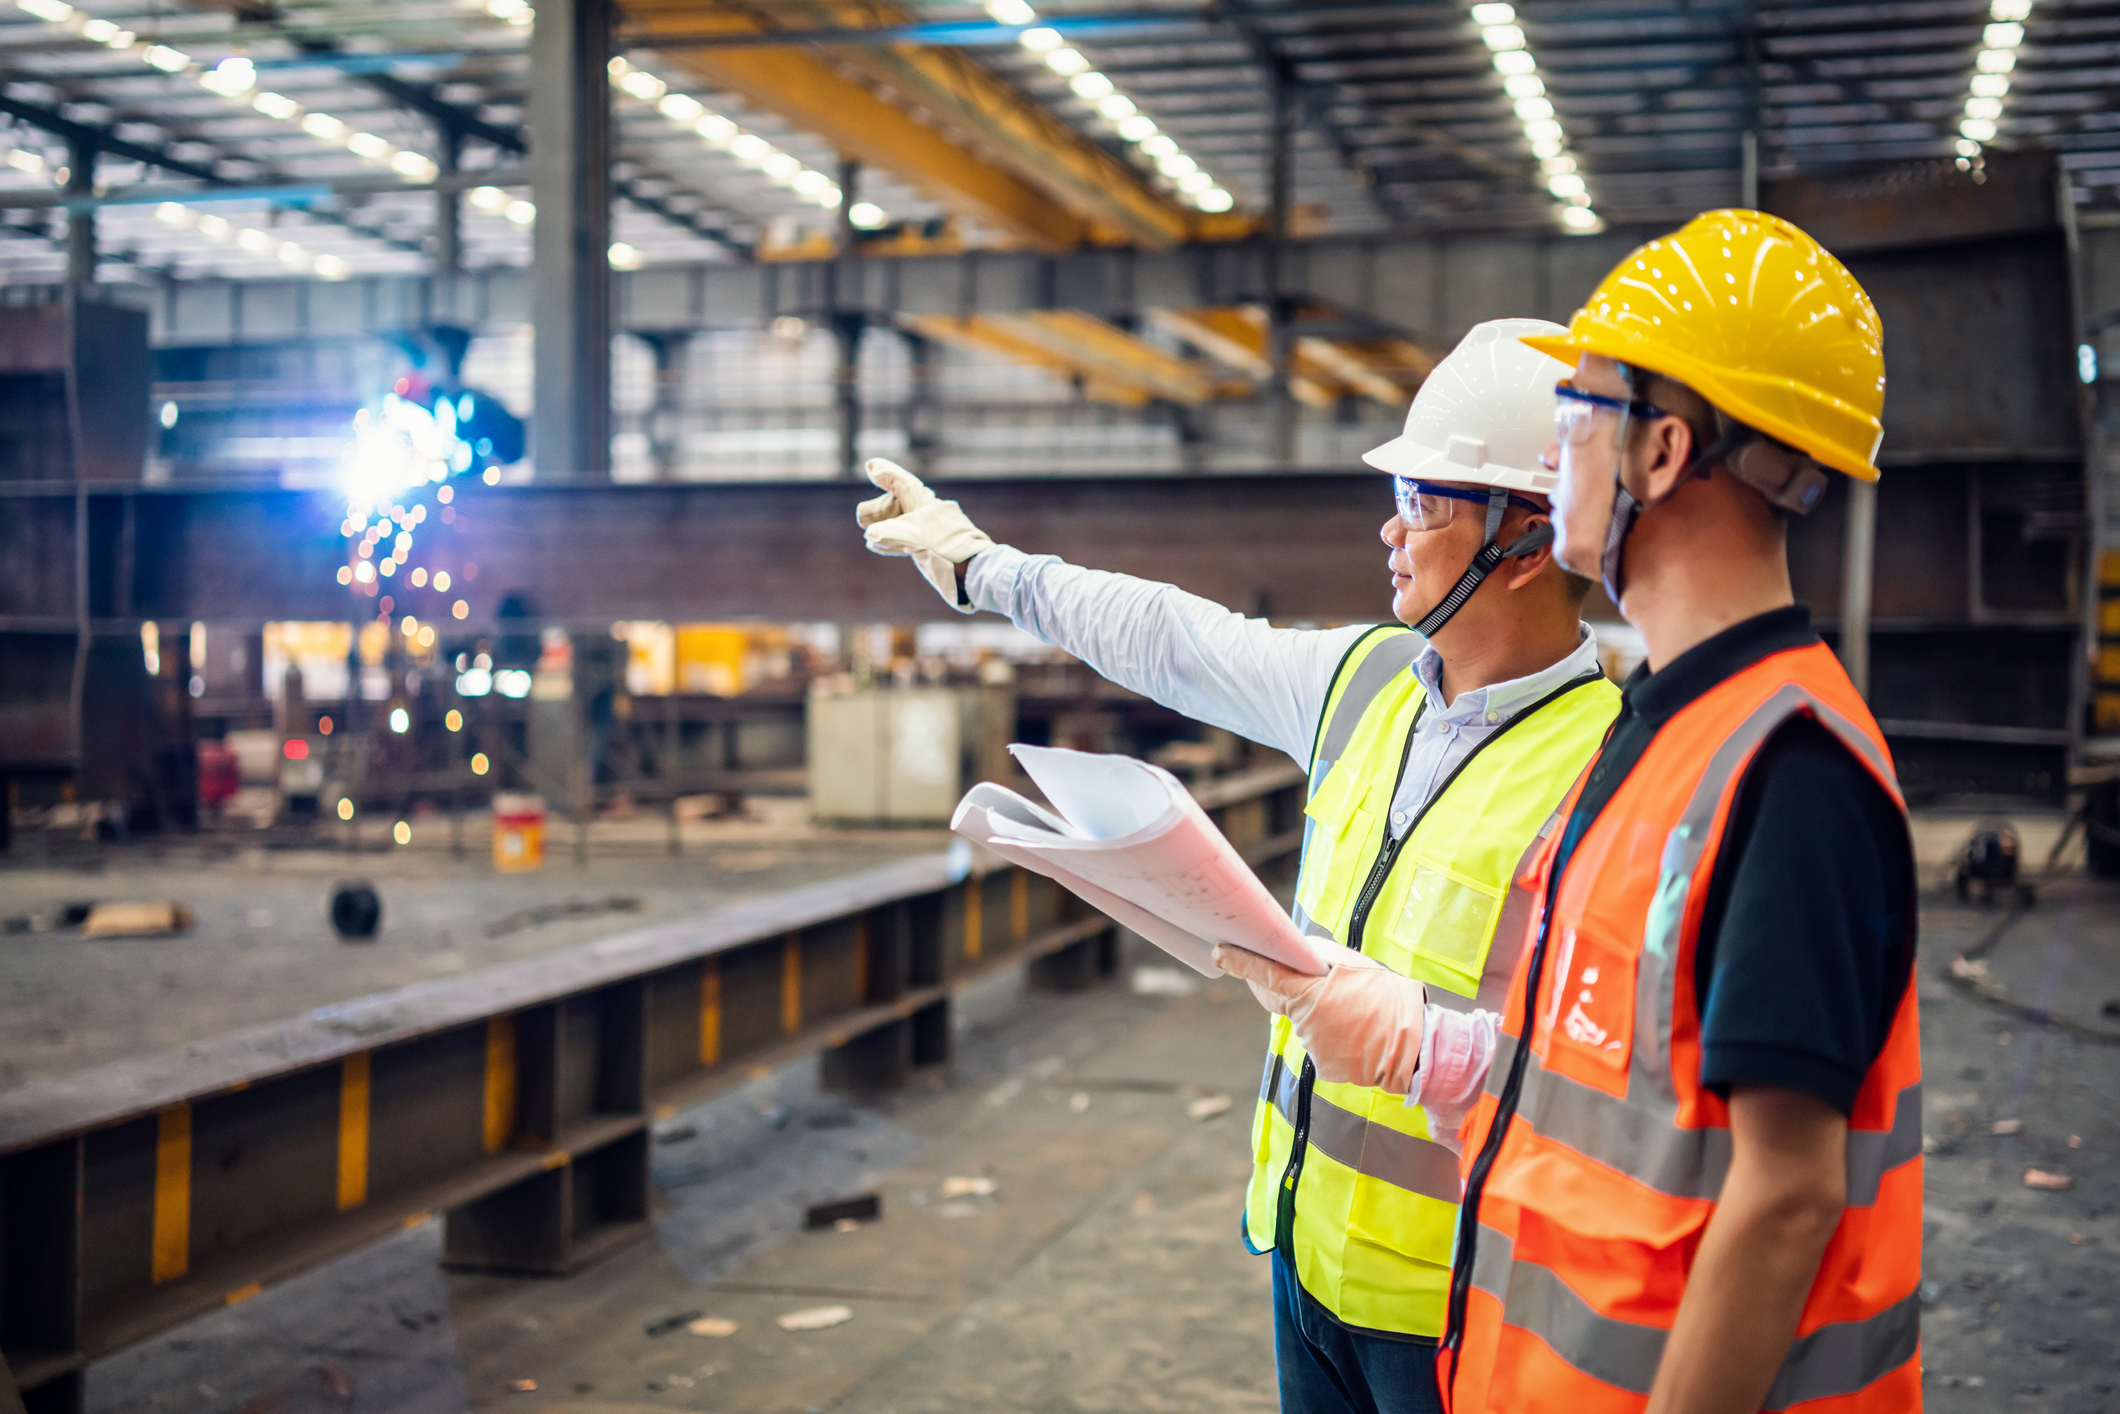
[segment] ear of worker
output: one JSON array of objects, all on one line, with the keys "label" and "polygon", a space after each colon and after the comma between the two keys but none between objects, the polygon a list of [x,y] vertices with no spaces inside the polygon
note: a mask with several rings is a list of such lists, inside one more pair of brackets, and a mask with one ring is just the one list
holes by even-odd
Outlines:
[{"label": "ear of worker", "polygon": [[1351,949],[1337,950],[1325,976],[1305,975],[1249,951],[1226,944],[1215,947],[1214,965],[1248,982],[1255,997],[1268,1011],[1287,1016],[1322,1081],[1380,1087],[1388,1093],[1403,1095],[1410,1091],[1423,1045],[1426,993],[1422,983],[1390,970],[1371,957]]},{"label": "ear of worker", "polygon": [[912,558],[922,574],[952,607],[968,615],[974,608],[961,597],[956,567],[996,543],[972,523],[956,502],[939,498],[917,476],[885,458],[867,460],[864,471],[883,494],[859,504],[856,521],[863,527],[868,548],[878,554]]}]

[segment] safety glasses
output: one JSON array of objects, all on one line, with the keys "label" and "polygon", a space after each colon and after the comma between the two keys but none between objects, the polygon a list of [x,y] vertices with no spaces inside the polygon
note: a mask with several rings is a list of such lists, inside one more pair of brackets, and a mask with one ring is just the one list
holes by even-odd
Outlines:
[{"label": "safety glasses", "polygon": [[[1444,485],[1406,477],[1394,477],[1394,487],[1399,517],[1408,527],[1418,530],[1437,530],[1449,525],[1459,506],[1469,506],[1465,513],[1483,518],[1490,494],[1483,490]],[[1546,514],[1546,507],[1512,493],[1507,499],[1508,504],[1540,514]]]},{"label": "safety glasses", "polygon": [[1596,414],[1601,411],[1629,411],[1633,416],[1650,419],[1674,415],[1646,401],[1621,399],[1584,391],[1564,381],[1556,385],[1555,422],[1557,438],[1563,446],[1580,446],[1589,436]]}]

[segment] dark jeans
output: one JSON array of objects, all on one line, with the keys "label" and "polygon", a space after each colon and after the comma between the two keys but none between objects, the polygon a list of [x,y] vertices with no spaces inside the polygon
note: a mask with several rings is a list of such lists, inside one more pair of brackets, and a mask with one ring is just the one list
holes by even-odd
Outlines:
[{"label": "dark jeans", "polygon": [[1441,1404],[1435,1376],[1436,1346],[1355,1333],[1338,1324],[1301,1286],[1279,1252],[1272,1257],[1275,1306],[1275,1348],[1282,1414],[1440,1414]]}]

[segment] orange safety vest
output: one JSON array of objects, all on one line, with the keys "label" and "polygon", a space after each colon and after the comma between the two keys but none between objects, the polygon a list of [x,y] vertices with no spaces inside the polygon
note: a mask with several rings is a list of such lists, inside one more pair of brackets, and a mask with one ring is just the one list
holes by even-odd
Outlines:
[{"label": "orange safety vest", "polygon": [[[1872,715],[1827,647],[1814,645],[1778,652],[1713,687],[1666,722],[1578,844],[1556,885],[1549,874],[1563,830],[1553,830],[1521,881],[1547,897],[1520,954],[1486,1091],[1464,1131],[1467,1186],[1458,1236],[1451,1304],[1439,1374],[1452,1414],[1632,1414],[1644,1407],[1703,1232],[1712,1217],[1732,1152],[1727,1103],[1701,1085],[1695,945],[1719,846],[1748,764],[1777,726],[1804,712],[1829,729],[1898,801],[1890,755]],[[1916,990],[1909,985],[1856,1099],[1847,1137],[1847,1206],[1805,1303],[1793,1342],[1763,1408],[1819,1414],[1896,1414],[1920,1408],[1919,1327],[1923,1177]],[[1583,787],[1580,779],[1560,810],[1565,820]]]}]

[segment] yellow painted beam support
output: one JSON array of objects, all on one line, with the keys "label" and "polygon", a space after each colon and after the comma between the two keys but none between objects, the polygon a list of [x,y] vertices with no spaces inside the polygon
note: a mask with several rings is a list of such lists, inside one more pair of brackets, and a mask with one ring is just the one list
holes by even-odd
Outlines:
[{"label": "yellow painted beam support", "polygon": [[800,1029],[802,1020],[802,962],[800,936],[799,932],[789,932],[784,941],[781,986],[781,1028],[784,1034],[792,1034]]},{"label": "yellow painted beam support", "polygon": [[1404,409],[1411,395],[1396,382],[1378,372],[1352,348],[1334,341],[1312,337],[1303,337],[1296,340],[1295,350],[1299,365],[1308,364],[1329,373],[1333,380],[1389,408]]},{"label": "yellow painted beam support", "polygon": [[513,1139],[516,1122],[517,1058],[515,1017],[511,1014],[490,1018],[487,1024],[482,1147],[486,1153],[500,1152]]},{"label": "yellow painted beam support", "polygon": [[[823,56],[792,48],[671,49],[669,57],[716,87],[732,91],[830,143],[844,154],[897,175],[943,205],[1038,250],[1056,254],[1080,246],[1091,237],[1090,222],[1039,187],[959,143],[849,77]],[[651,32],[760,32],[769,27],[735,9],[701,0],[629,0],[626,10],[636,27]]]},{"label": "yellow painted beam support", "polygon": [[699,1058],[702,1066],[712,1067],[721,1061],[722,1027],[721,973],[718,958],[709,957],[704,963],[702,975],[699,1044]]},{"label": "yellow painted beam support", "polygon": [[345,1057],[341,1063],[337,1190],[337,1207],[342,1211],[364,1204],[368,1195],[371,1094],[371,1054],[364,1052]]},{"label": "yellow painted beam support", "polygon": [[191,1199],[192,1115],[189,1103],[181,1103],[160,1111],[157,1116],[156,1162],[151,1237],[151,1280],[157,1284],[184,1276],[189,1268]]},{"label": "yellow painted beam support", "polygon": [[[1258,383],[1271,378],[1266,311],[1260,306],[1230,306],[1181,310],[1154,308],[1145,311],[1149,321]],[[1290,393],[1299,403],[1326,410],[1334,405],[1339,391],[1325,371],[1298,353],[1297,366],[1290,376]]]},{"label": "yellow painted beam support", "polygon": [[954,316],[901,315],[901,323],[927,337],[980,351],[997,353],[1016,361],[1084,380],[1086,393],[1097,400],[1136,407],[1155,397],[1195,406],[1213,399],[1219,388],[1201,366],[1176,357],[1096,317],[1073,310],[1036,310],[1013,314]]}]

